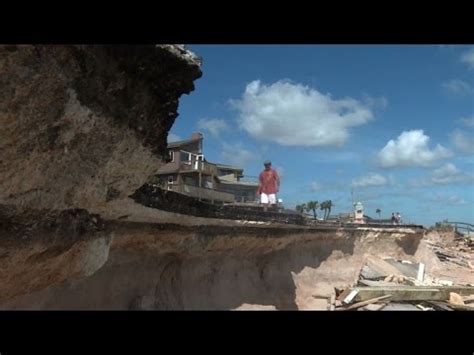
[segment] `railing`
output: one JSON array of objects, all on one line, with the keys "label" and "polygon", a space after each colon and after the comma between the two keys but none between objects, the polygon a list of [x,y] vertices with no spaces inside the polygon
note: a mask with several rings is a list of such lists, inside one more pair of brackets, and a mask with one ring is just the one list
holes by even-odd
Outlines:
[{"label": "railing", "polygon": [[245,205],[252,204],[259,204],[259,198],[257,197],[239,196],[235,196],[235,204],[241,204]]},{"label": "railing", "polygon": [[230,202],[234,202],[235,199],[233,194],[212,189],[183,184],[174,184],[172,190],[176,192],[184,194],[195,198],[208,200],[215,201]]},{"label": "railing", "polygon": [[217,169],[215,165],[211,163],[194,160],[195,161],[185,162],[181,162],[180,166],[180,170],[185,171],[194,171],[199,172],[200,170],[203,174],[208,175],[217,175]]},{"label": "railing", "polygon": [[467,223],[463,222],[455,222],[443,221],[443,224],[449,224],[453,226],[456,232],[461,231],[467,232],[467,237],[470,237],[470,233],[473,232],[474,232],[474,225],[472,224]]}]

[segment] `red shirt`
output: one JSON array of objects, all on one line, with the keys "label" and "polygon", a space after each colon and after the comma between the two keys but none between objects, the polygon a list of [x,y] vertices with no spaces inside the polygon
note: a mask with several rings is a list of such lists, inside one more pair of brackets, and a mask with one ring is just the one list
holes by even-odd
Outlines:
[{"label": "red shirt", "polygon": [[278,192],[278,188],[279,178],[278,174],[275,170],[271,169],[269,170],[265,170],[261,173],[259,177],[260,185],[260,190],[259,192],[267,194],[274,194]]}]

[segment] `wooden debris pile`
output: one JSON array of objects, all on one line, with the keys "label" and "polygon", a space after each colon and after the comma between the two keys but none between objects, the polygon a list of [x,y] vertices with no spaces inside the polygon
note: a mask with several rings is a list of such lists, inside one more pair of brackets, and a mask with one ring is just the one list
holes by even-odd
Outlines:
[{"label": "wooden debris pile", "polygon": [[368,256],[364,265],[360,272],[358,282],[354,285],[340,289],[336,288],[328,301],[328,310],[414,310],[418,311],[437,310],[451,311],[456,310],[474,310],[474,285],[454,285],[452,281],[446,280],[441,280],[426,274],[424,264],[389,258],[384,259],[373,256]]},{"label": "wooden debris pile", "polygon": [[456,264],[460,266],[469,268],[474,269],[474,257],[473,259],[474,244],[471,238],[465,238],[456,241],[455,245],[447,246],[449,245],[444,245],[430,241],[425,241],[428,245],[435,253],[439,259],[443,262]]}]

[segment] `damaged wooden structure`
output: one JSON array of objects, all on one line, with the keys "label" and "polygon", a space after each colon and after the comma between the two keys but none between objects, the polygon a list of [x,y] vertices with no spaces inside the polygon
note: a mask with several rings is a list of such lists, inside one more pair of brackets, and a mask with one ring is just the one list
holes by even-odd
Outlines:
[{"label": "damaged wooden structure", "polygon": [[374,311],[383,310],[440,310],[444,311],[461,310],[474,310],[474,285],[469,284],[455,285],[451,280],[441,280],[425,274],[425,265],[421,263],[415,263],[405,260],[396,260],[392,258],[379,258],[375,256],[368,255],[360,272],[358,281],[355,285],[341,289],[335,289],[333,294],[328,300],[328,310],[370,310]]}]

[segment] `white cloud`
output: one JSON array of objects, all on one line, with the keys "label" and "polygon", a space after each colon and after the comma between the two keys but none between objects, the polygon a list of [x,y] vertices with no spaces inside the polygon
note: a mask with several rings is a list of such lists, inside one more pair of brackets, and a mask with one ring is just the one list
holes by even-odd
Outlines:
[{"label": "white cloud", "polygon": [[173,133],[169,133],[168,136],[168,142],[174,142],[182,140],[182,138],[180,136]]},{"label": "white cloud", "polygon": [[432,173],[432,178],[434,182],[442,183],[448,181],[459,174],[459,170],[451,163],[448,163],[435,170]]},{"label": "white cloud", "polygon": [[223,131],[228,129],[229,128],[226,122],[222,119],[213,119],[203,118],[198,121],[197,124],[198,129],[201,129],[209,132],[213,137],[217,138],[220,134]]},{"label": "white cloud", "polygon": [[465,63],[470,69],[474,69],[474,48],[473,48],[468,51],[464,53],[463,54],[461,57],[461,62]]},{"label": "white cloud", "polygon": [[446,200],[448,204],[453,205],[463,205],[467,203],[464,199],[458,196],[448,196]]},{"label": "white cloud", "polygon": [[368,175],[360,177],[352,182],[352,186],[355,187],[379,186],[386,185],[388,181],[387,178],[381,175],[374,173],[369,173]]},{"label": "white cloud", "polygon": [[452,79],[452,80],[442,83],[442,87],[448,91],[454,94],[459,95],[463,95],[470,94],[473,90],[469,83],[467,83],[459,79]]},{"label": "white cloud", "polygon": [[383,109],[387,108],[388,104],[388,100],[384,97],[374,98],[367,94],[364,94],[363,97],[364,102],[370,107],[373,108]]},{"label": "white cloud", "polygon": [[434,149],[430,149],[428,145],[430,139],[422,130],[403,131],[396,140],[390,140],[383,149],[377,155],[379,165],[386,168],[399,167],[422,166],[430,166],[437,161],[452,156],[452,154],[449,150],[438,144]]},{"label": "white cloud", "polygon": [[456,147],[459,150],[464,153],[470,154],[474,154],[474,138],[472,135],[468,135],[464,133],[460,130],[456,130],[451,133],[450,137],[452,142]]},{"label": "white cloud", "polygon": [[258,159],[262,160],[261,159],[261,155],[251,151],[244,149],[242,143],[233,144],[223,143],[222,147],[221,158],[223,159],[222,163],[225,164],[235,165],[244,169],[247,164]]},{"label": "white cloud", "polygon": [[[278,81],[270,85],[266,85],[257,80],[252,82],[247,85],[241,100],[233,100],[232,104],[239,110],[238,120],[241,128],[257,139],[272,141],[284,146],[341,146],[348,140],[350,127],[362,125],[373,119],[373,114],[369,104],[364,104],[352,98],[333,99],[330,94],[323,94],[312,88],[285,80]],[[382,102],[386,106],[386,100]]]},{"label": "white cloud", "polygon": [[311,182],[310,186],[310,190],[311,192],[315,192],[321,190],[322,188],[322,184],[319,183],[315,181],[314,181],[312,182]]},{"label": "white cloud", "polygon": [[431,181],[436,184],[446,184],[457,183],[474,182],[474,176],[466,174],[460,171],[456,166],[451,163],[447,163],[439,168],[434,170],[431,175]]},{"label": "white cloud", "polygon": [[459,119],[459,122],[463,124],[467,127],[472,128],[474,128],[474,115],[472,115],[472,116]]},{"label": "white cloud", "polygon": [[470,175],[462,172],[452,163],[447,163],[431,172],[430,176],[418,180],[412,181],[411,186],[418,187],[437,185],[470,183],[474,182],[474,175]]},{"label": "white cloud", "polygon": [[444,205],[462,205],[466,204],[466,201],[462,198],[456,195],[442,195],[436,194],[431,200],[431,201]]}]

